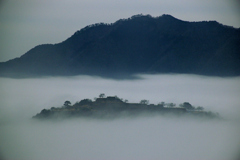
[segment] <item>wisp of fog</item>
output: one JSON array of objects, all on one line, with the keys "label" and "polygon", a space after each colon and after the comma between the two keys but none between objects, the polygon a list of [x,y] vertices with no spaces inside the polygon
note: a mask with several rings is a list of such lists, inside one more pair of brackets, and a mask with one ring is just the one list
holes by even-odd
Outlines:
[{"label": "wisp of fog", "polygon": [[[98,159],[110,160],[127,159],[132,160],[136,159],[193,160],[199,159],[210,160],[220,160],[224,159],[233,160],[237,160],[240,155],[240,81],[240,77],[229,78],[225,78],[189,75],[138,75],[139,79],[120,80],[106,79],[98,77],[83,76],[69,77],[51,77],[27,79],[20,79],[0,78],[0,159],[6,160],[10,159],[15,160],[53,160],[70,159],[72,160],[83,159],[93,160]],[[133,103],[138,103],[141,99],[147,99],[151,103],[156,104],[160,102],[172,102],[177,104],[188,102],[195,106],[203,106],[206,111],[218,112],[225,120],[212,120],[200,119],[192,117],[151,116],[126,117],[108,120],[82,118],[68,119],[57,121],[44,121],[32,120],[31,117],[35,115],[45,108],[58,107],[62,106],[64,101],[68,100],[74,103],[83,99],[88,98],[93,99],[101,93],[105,93],[108,96],[117,96]]]}]

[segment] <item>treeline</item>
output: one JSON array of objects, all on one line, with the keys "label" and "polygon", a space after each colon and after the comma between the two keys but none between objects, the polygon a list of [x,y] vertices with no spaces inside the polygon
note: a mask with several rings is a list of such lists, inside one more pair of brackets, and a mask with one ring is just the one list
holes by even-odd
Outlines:
[{"label": "treeline", "polygon": [[89,99],[84,99],[73,104],[67,99],[61,107],[52,107],[49,109],[44,109],[39,113],[35,116],[32,117],[35,118],[41,119],[50,118],[74,117],[80,117],[103,118],[114,118],[123,116],[133,116],[145,114],[172,114],[180,116],[183,115],[192,115],[200,117],[209,118],[214,118],[219,117],[218,113],[208,112],[204,111],[204,108],[200,106],[196,107],[192,105],[188,102],[185,102],[177,106],[175,103],[169,103],[161,102],[157,104],[149,104],[149,100],[143,99],[138,103],[129,103],[127,99],[123,99],[116,96],[110,96],[106,97],[105,93],[101,93],[98,97],[93,100]]},{"label": "treeline", "polygon": [[[173,108],[177,107],[180,108],[184,108],[188,110],[194,111],[204,111],[204,107],[200,106],[194,106],[188,102],[184,102],[178,105],[178,106],[174,103],[167,103],[162,101],[157,104],[157,106],[159,106],[167,108]],[[92,103],[98,99],[99,98],[107,98],[107,97],[104,93],[100,93],[97,99],[95,96],[94,100],[88,99],[84,99],[80,101],[79,101],[72,105],[72,103],[68,100],[65,101],[62,107],[75,107],[84,105],[88,105]],[[143,99],[139,101],[139,104],[148,105],[156,105],[154,104],[150,104],[150,101],[146,99]],[[123,102],[124,103],[128,103],[130,102],[126,99],[120,98],[117,96],[113,96],[117,99]]]}]

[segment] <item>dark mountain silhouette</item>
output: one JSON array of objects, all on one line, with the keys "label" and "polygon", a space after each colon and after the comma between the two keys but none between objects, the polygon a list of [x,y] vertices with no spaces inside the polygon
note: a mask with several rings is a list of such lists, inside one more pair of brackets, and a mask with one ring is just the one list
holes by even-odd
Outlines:
[{"label": "dark mountain silhouette", "polygon": [[101,23],[88,26],[82,29],[63,42],[56,44],[48,44],[40,45],[35,47],[19,58],[12,59],[6,62],[0,63],[0,75],[7,77],[24,77],[47,76],[90,75],[94,75],[106,77],[118,78],[140,73],[184,73],[217,76],[240,76],[240,27],[238,29],[220,24],[216,21],[188,22],[177,19],[169,15],[164,15],[155,18],[148,15],[137,15],[127,19],[121,19],[112,24],[107,24]]}]

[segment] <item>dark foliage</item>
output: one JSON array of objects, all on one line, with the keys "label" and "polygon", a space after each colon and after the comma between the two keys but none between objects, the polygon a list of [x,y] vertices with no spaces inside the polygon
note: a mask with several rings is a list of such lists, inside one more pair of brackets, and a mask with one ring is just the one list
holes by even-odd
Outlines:
[{"label": "dark foliage", "polygon": [[176,108],[174,103],[168,103],[167,107],[164,107],[163,103],[157,105],[149,104],[149,100],[141,100],[140,103],[128,103],[123,101],[116,96],[112,96],[114,97],[98,98],[94,101],[88,99],[84,99],[76,103],[72,106],[68,103],[68,107],[61,107],[59,108],[51,107],[51,109],[44,109],[39,113],[32,118],[45,119],[50,119],[76,117],[102,118],[114,118],[124,116],[133,116],[145,114],[158,114],[162,115],[168,114],[180,116],[187,115],[192,115],[205,118],[220,118],[219,115],[212,112],[207,112],[203,111],[203,107],[201,107],[201,110],[197,109],[187,102],[185,102]]},{"label": "dark foliage", "polygon": [[194,110],[196,108],[193,106],[188,102],[184,102],[183,104],[180,104],[180,106],[187,109],[188,110]]},{"label": "dark foliage", "polygon": [[90,99],[85,99],[81,100],[81,101],[74,104],[73,107],[76,107],[84,105],[91,105],[92,104],[92,100]]},{"label": "dark foliage", "polygon": [[122,19],[112,24],[106,24],[102,23],[88,26],[82,29],[66,40],[61,43],[53,45],[51,44],[40,45],[35,47],[19,58],[14,59],[0,64],[0,76],[21,77],[51,75],[51,76],[60,75],[68,76],[69,75],[78,75],[82,74],[104,76],[102,77],[121,78],[127,77],[137,73],[186,73],[217,76],[236,76],[240,75],[240,29],[235,28],[222,25],[215,21],[203,22],[188,22],[177,19],[169,15],[165,15],[154,18],[148,15],[137,15],[127,19]]}]

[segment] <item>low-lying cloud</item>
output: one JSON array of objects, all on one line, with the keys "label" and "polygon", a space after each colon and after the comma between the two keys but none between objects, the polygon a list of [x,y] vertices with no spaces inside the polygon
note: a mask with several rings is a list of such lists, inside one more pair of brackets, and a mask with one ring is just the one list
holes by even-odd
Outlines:
[{"label": "low-lying cloud", "polygon": [[[236,160],[239,153],[240,131],[239,121],[240,105],[239,94],[240,96],[240,78],[225,78],[209,77],[190,75],[140,75],[141,79],[121,81],[84,76],[64,78],[18,79],[1,78],[0,104],[0,126],[1,130],[0,135],[0,155],[5,159],[22,159],[27,160],[33,159],[37,160],[56,159],[162,159],[168,160],[177,159],[191,160],[196,159],[216,160],[223,159]],[[218,112],[228,121],[203,120],[188,118],[149,116],[133,118],[126,118],[111,120],[94,120],[81,118],[56,122],[48,121],[32,121],[31,117],[45,108],[49,108],[53,106],[58,107],[62,105],[65,100],[69,100],[73,103],[85,98],[92,98],[97,97],[100,93],[104,93],[108,96],[112,96],[116,95],[121,98],[126,99],[130,102],[138,102],[142,99],[147,99],[152,103],[156,104],[162,101],[177,103],[189,102],[195,106],[202,106],[207,110]]]}]

